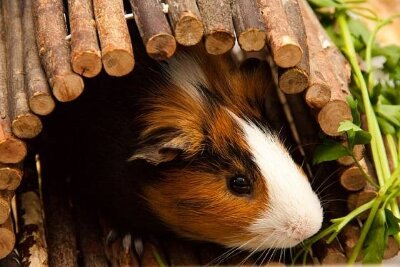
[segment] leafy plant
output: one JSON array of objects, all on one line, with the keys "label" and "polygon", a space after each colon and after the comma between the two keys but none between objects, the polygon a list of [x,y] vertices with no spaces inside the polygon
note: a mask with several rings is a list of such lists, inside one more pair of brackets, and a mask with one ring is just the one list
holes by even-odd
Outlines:
[{"label": "leafy plant", "polygon": [[[354,210],[344,217],[333,219],[330,226],[305,242],[303,258],[305,260],[309,250],[314,243],[323,238],[330,243],[348,223],[365,211],[369,211],[369,216],[363,225],[359,239],[349,258],[349,263],[353,264],[362,250],[363,252],[363,263],[381,263],[389,235],[394,236],[400,244],[400,213],[396,198],[400,196],[400,168],[398,163],[400,148],[400,47],[396,46],[380,47],[376,40],[376,34],[383,27],[393,21],[396,16],[386,19],[380,19],[373,11],[357,6],[357,3],[365,1],[323,0],[309,0],[316,8],[334,8],[335,12],[324,16],[328,33],[349,60],[352,70],[352,77],[351,90],[356,99],[348,98],[348,103],[352,111],[353,121],[343,121],[337,130],[344,133],[347,137],[347,144],[343,145],[328,139],[323,139],[323,144],[315,150],[314,163],[333,160],[343,156],[351,156],[369,182],[377,188],[378,192],[376,198]],[[353,147],[358,144],[369,144],[372,152],[373,161],[379,184],[375,184],[372,180],[363,170],[353,154]],[[376,24],[375,28],[371,31],[355,18],[354,14],[374,20]],[[366,115],[368,131],[361,130],[360,111]],[[391,171],[389,167],[389,161],[393,162],[395,170]],[[384,138],[387,144],[388,150],[384,146]]]}]

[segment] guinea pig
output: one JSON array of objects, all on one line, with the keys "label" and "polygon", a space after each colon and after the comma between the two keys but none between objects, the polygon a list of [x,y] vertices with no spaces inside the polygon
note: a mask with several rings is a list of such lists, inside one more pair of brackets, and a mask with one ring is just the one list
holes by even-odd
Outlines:
[{"label": "guinea pig", "polygon": [[128,228],[134,225],[149,226],[145,219],[150,213],[166,227],[179,235],[190,239],[214,242],[229,247],[237,247],[250,250],[263,250],[269,248],[285,248],[295,246],[318,231],[323,221],[323,213],[320,201],[313,191],[305,174],[294,162],[283,144],[265,122],[265,101],[273,87],[269,69],[261,68],[246,72],[237,69],[228,56],[218,57],[190,50],[179,50],[173,58],[165,62],[137,62],[133,74],[119,78],[103,77],[86,81],[87,92],[73,105],[83,107],[74,111],[79,142],[75,146],[82,149],[76,153],[83,174],[80,182],[86,183],[91,200],[108,214],[119,227]]}]

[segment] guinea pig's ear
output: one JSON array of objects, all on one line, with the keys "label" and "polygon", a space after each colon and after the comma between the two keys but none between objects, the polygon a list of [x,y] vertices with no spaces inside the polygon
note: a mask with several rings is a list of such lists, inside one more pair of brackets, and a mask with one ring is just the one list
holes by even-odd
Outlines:
[{"label": "guinea pig's ear", "polygon": [[177,137],[167,142],[163,142],[161,141],[155,144],[147,146],[143,146],[142,148],[137,149],[133,155],[129,159],[129,161],[132,161],[140,159],[144,160],[151,164],[155,165],[159,165],[161,163],[168,162],[174,160],[178,155],[183,154],[193,154],[193,147],[190,146],[190,142],[180,137]]}]

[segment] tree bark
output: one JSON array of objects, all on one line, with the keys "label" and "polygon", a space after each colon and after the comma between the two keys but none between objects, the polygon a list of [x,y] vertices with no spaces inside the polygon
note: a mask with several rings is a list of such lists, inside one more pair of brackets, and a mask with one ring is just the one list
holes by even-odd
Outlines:
[{"label": "tree bark", "polygon": [[293,31],[289,25],[287,17],[283,5],[282,0],[271,1],[267,0],[258,0],[266,27],[267,39],[272,55],[274,61],[279,67],[286,68],[293,67],[299,63],[303,55],[303,52]]},{"label": "tree bark", "polygon": [[230,0],[218,0],[214,1],[202,0],[197,0],[197,2],[201,15],[203,19],[205,30],[205,46],[206,50],[209,54],[218,55],[223,54],[227,52],[234,46],[235,40],[234,29],[232,19],[232,15],[230,3]]},{"label": "tree bark", "polygon": [[191,46],[196,44],[200,42],[203,36],[204,32],[204,26],[195,0],[166,0],[166,2],[169,6],[168,14],[172,27],[176,41],[180,44],[186,46]]},{"label": "tree bark", "polygon": [[61,0],[32,0],[32,5],[35,28],[36,40],[42,64],[46,72],[47,77],[52,88],[53,93],[56,99],[62,102],[71,101],[75,99],[82,93],[84,86],[82,78],[77,74],[72,71],[70,60],[70,49],[68,41],[66,39],[66,27],[64,17],[63,6]]},{"label": "tree bark", "polygon": [[28,105],[24,82],[24,68],[23,49],[22,26],[22,0],[16,0],[14,1],[3,1],[2,5],[3,9],[4,19],[8,22],[8,26],[6,28],[6,46],[7,56],[8,84],[8,94],[9,112],[12,132],[19,138],[32,138],[38,135],[42,129],[42,124],[39,118],[35,115],[31,113]]},{"label": "tree bark", "polygon": [[100,48],[99,47],[96,29],[96,23],[94,19],[92,0],[68,0],[68,6],[71,35],[71,59],[72,69],[77,73],[87,77],[93,77],[99,74],[102,68]]},{"label": "tree bark", "polygon": [[39,115],[47,115],[52,112],[55,106],[55,103],[52,97],[46,77],[41,65],[35,38],[34,32],[32,12],[32,0],[24,0],[22,21],[23,31],[24,55],[25,88],[26,88],[29,106],[32,111],[33,112]]},{"label": "tree bark", "polygon": [[30,154],[25,161],[24,170],[24,179],[16,195],[18,205],[19,227],[18,249],[21,255],[21,265],[27,267],[33,266],[41,267],[45,267],[49,266],[47,244],[45,236],[44,219],[44,214],[42,201],[40,197],[38,178],[35,159],[33,154]]},{"label": "tree bark", "polygon": [[132,45],[124,15],[123,3],[122,0],[93,0],[94,12],[97,25],[97,29],[101,46],[102,57],[102,61],[105,71],[112,76],[122,76],[130,73],[133,69],[135,63]]},{"label": "tree bark", "polygon": [[176,47],[176,42],[173,36],[166,17],[162,10],[161,4],[159,0],[149,0],[145,1],[137,0],[130,0],[135,20],[147,52],[149,56],[157,60],[164,60],[170,58],[175,53]]},{"label": "tree bark", "polygon": [[13,224],[11,216],[9,216],[6,222],[2,224],[0,224],[0,259],[1,259],[7,256],[13,250],[15,243],[16,239],[15,237]]},{"label": "tree bark", "polygon": [[232,1],[232,6],[233,20],[237,37],[238,42],[241,48],[246,51],[259,51],[265,47],[266,41],[266,35],[265,26],[262,20],[260,8],[257,5],[256,1],[240,0]]}]

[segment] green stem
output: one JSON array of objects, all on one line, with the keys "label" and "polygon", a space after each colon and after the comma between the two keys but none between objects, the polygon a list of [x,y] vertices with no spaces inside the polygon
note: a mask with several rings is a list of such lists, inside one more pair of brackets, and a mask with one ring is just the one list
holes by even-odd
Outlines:
[{"label": "green stem", "polygon": [[361,172],[365,180],[367,181],[373,186],[377,189],[379,188],[379,185],[376,184],[365,171],[363,167],[360,165],[359,161],[355,158],[354,154],[351,154],[351,156],[354,161],[354,162]]},{"label": "green stem", "polygon": [[372,207],[369,215],[366,222],[364,224],[359,238],[349,258],[348,262],[350,265],[354,264],[359,254],[366,237],[369,231],[373,221],[382,201],[382,196],[378,194],[378,198],[376,198]]}]

